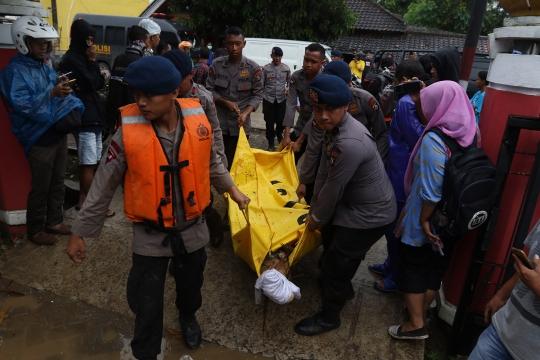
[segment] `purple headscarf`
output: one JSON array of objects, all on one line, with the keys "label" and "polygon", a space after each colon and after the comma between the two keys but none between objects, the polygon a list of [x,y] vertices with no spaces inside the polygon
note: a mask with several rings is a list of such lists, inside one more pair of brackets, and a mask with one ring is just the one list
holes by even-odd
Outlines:
[{"label": "purple headscarf", "polygon": [[439,81],[424,89],[420,93],[422,108],[424,114],[428,122],[423,133],[412,152],[405,175],[404,182],[405,192],[408,196],[410,192],[413,180],[413,166],[414,158],[421,144],[423,136],[430,129],[435,127],[440,129],[446,135],[456,140],[461,147],[467,147],[472,144],[476,131],[476,123],[474,111],[466,94],[466,93],[460,85],[452,81]]}]

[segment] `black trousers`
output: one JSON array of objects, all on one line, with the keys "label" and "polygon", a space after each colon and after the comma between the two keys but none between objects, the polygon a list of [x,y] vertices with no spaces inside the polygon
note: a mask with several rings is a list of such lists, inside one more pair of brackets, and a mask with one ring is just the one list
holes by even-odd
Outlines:
[{"label": "black trousers", "polygon": [[[231,169],[235,154],[239,137],[240,136],[222,135],[223,139],[225,151],[226,159],[227,157],[228,166],[227,170]],[[246,135],[247,139],[249,139],[249,135]]]},{"label": "black trousers", "polygon": [[[266,137],[269,141],[269,145],[274,145],[274,138],[277,134],[278,141],[280,142],[282,138],[283,134],[283,120],[285,115],[286,109],[286,102],[285,100],[280,103],[278,103],[276,99],[273,103],[263,99],[263,110],[264,118],[266,125]],[[273,129],[275,124],[275,130]]]},{"label": "black trousers", "polygon": [[211,201],[203,213],[205,216],[208,228],[211,236],[215,236],[223,234],[223,224],[219,213],[213,206],[214,196],[212,191],[211,193]]},{"label": "black trousers", "polygon": [[319,280],[323,311],[327,316],[334,317],[338,316],[344,306],[346,301],[354,298],[354,291],[351,281],[355,275],[360,264],[369,250],[385,233],[391,226],[391,224],[371,229],[356,229],[333,225],[329,221],[329,225],[322,226],[322,240],[324,249],[322,263],[321,274]]},{"label": "black trousers", "polygon": [[[294,153],[295,159],[295,165],[297,164],[300,158],[304,153],[306,149],[308,140],[306,138],[302,144],[301,149],[297,152]],[[290,134],[290,138],[293,142],[297,140],[298,138],[294,132],[294,131]]]},{"label": "black trousers", "polygon": [[44,223],[48,226],[53,226],[63,222],[63,213],[62,208],[64,200],[64,184],[67,156],[67,136],[65,136],[55,144],[47,146],[34,146],[30,148],[26,156],[28,160],[31,173],[31,189],[28,195],[27,206],[27,233],[34,236],[42,230]]},{"label": "black trousers", "polygon": [[[161,341],[163,328],[164,288],[168,265],[170,257],[156,257],[144,256],[133,253],[133,261],[127,284],[127,299],[131,310],[136,314],[134,337],[131,344],[133,354],[138,360],[158,355],[161,351]],[[207,259],[205,248],[204,247],[196,251],[173,259],[174,275],[176,286],[176,306],[181,314],[193,314],[201,307],[202,301],[201,290],[204,278],[203,274]]]}]

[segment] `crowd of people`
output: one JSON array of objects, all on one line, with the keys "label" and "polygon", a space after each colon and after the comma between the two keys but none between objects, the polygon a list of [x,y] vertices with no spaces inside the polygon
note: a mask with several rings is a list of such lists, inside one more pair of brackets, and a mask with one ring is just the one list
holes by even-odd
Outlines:
[{"label": "crowd of people", "polygon": [[[309,231],[321,231],[324,251],[319,262],[321,311],[298,322],[293,329],[300,335],[312,336],[336,329],[341,325],[340,311],[355,294],[351,281],[372,245],[386,235],[388,257],[384,263],[368,265],[369,270],[383,277],[372,285],[384,292],[402,291],[410,318],[404,324],[389,326],[389,335],[398,339],[426,339],[428,335],[423,316],[432,302],[446,273],[457,238],[436,235],[430,219],[442,197],[445,166],[451,153],[444,138],[450,137],[463,149],[480,142],[478,123],[487,81],[485,72],[478,74],[479,93],[470,101],[458,82],[460,54],[454,47],[447,47],[417,60],[414,53],[397,65],[391,56],[377,60],[384,71],[377,86],[388,89],[421,79],[423,88],[393,96],[389,104],[385,93],[355,87],[354,77],[362,79],[376,68],[371,52],[357,53],[348,65],[339,50],[332,51],[332,62],[325,64],[325,48],[315,42],[306,47],[302,69],[292,72],[282,61],[283,49],[275,46],[268,55],[270,62],[262,67],[242,54],[246,38],[242,29],[231,25],[223,36],[227,55],[214,58],[210,43],[200,51],[195,67],[187,43],[175,50],[160,41],[158,24],[147,18],[128,32],[130,43],[124,54],[116,58],[111,72],[109,97],[104,107],[96,92],[104,85],[93,45],[94,29],[81,18],[72,24],[70,49],[60,62],[60,76],[43,62],[57,31],[41,19],[29,15],[13,22],[14,43],[20,53],[1,74],[1,94],[9,108],[13,131],[26,152],[32,175],[32,189],[28,198],[27,227],[29,240],[39,245],[53,245],[57,240],[52,234],[70,234],[66,252],[73,261],[81,264],[86,258],[85,238],[99,238],[106,217],[115,214],[108,208],[118,185],[123,185],[125,216],[133,222],[133,257],[127,285],[127,300],[136,317],[132,351],[137,359],[156,359],[160,353],[165,279],[168,269],[175,278],[180,325],[186,345],[193,350],[201,345],[201,330],[195,315],[202,304],[203,273],[207,260],[205,244],[220,247],[227,222],[212,206],[213,198],[210,186],[245,210],[251,200],[236,187],[228,171],[234,160],[241,126],[248,137],[252,129],[250,116],[262,102],[269,150],[275,151],[275,139],[295,154],[300,180],[296,195],[311,206],[305,222]],[[494,320],[472,353],[474,359],[530,358],[531,349],[513,345],[515,337],[533,336],[526,326],[538,327],[539,273],[526,269],[516,257],[518,272],[488,305],[486,320]],[[77,206],[79,214],[71,227],[62,223],[63,183],[67,153],[66,130],[58,125],[74,121],[80,163],[81,197]],[[101,132],[105,125],[117,122],[121,123],[102,158]],[[526,244],[531,250],[529,258],[538,264],[539,232],[536,227]],[[526,325],[514,314],[527,310]],[[390,122],[384,110],[391,106]],[[520,332],[509,331],[509,323]]]}]

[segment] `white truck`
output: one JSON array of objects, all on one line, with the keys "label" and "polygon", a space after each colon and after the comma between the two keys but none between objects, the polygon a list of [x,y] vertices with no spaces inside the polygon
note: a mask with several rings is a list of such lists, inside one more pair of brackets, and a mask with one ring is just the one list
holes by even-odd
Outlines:
[{"label": "white truck", "polygon": [[[272,61],[270,55],[273,47],[280,47],[283,51],[282,63],[288,65],[293,72],[302,68],[305,49],[311,42],[301,41],[276,39],[262,38],[246,38],[246,45],[243,51],[243,55],[255,61],[261,67]],[[330,54],[331,49],[328,45],[320,44],[325,48],[326,52],[325,59],[327,63],[331,61]]]}]

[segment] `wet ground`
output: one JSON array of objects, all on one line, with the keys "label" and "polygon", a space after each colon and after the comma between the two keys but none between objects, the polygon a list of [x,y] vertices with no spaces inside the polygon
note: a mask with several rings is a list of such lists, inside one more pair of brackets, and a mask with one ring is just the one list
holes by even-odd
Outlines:
[{"label": "wet ground", "polygon": [[[0,292],[0,320],[4,311],[7,312],[7,316],[0,324],[0,359],[39,360],[37,359],[56,360],[72,359],[133,360],[129,343],[133,335],[133,319],[125,316],[77,301],[73,301],[46,291],[39,291],[13,282],[8,289],[25,295],[8,294],[4,291]],[[182,340],[164,330],[162,342],[162,353],[157,359],[173,359],[190,360],[182,357],[186,355],[195,360],[213,359],[228,360],[243,360],[262,359],[262,356],[244,353],[228,349],[212,343],[204,342],[200,349],[193,351],[186,348]],[[0,286],[8,285],[8,279],[0,278]],[[168,329],[178,333],[179,329]]]}]

